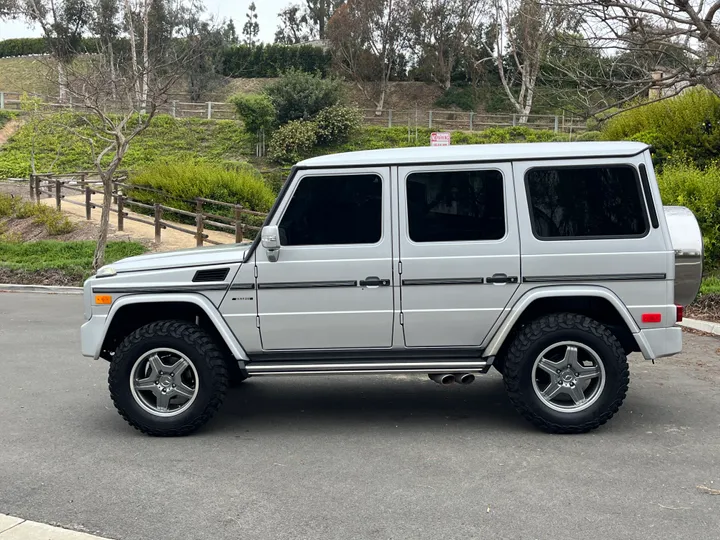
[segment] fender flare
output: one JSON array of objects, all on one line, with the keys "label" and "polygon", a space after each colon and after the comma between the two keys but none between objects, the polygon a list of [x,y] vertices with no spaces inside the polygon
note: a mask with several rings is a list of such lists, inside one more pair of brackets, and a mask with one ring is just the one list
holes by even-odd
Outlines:
[{"label": "fender flare", "polygon": [[634,337],[642,353],[646,359],[654,358],[650,345],[625,305],[615,293],[604,287],[587,285],[589,286],[550,286],[534,288],[523,295],[513,304],[508,315],[497,330],[490,342],[483,352],[483,358],[497,355],[515,324],[527,308],[538,299],[586,296],[597,297],[609,301],[619,314]]},{"label": "fender flare", "polygon": [[95,353],[95,359],[99,358],[102,347],[115,315],[122,308],[128,305],[150,303],[189,303],[198,306],[207,316],[216,329],[235,359],[242,362],[247,362],[249,357],[214,304],[206,297],[200,294],[190,293],[179,293],[177,294],[136,294],[119,297],[113,304],[107,316],[101,337],[98,341],[98,347]]}]

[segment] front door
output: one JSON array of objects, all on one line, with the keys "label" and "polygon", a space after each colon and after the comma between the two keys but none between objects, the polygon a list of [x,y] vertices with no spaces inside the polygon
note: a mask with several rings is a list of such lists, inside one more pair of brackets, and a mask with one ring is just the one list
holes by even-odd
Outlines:
[{"label": "front door", "polygon": [[390,188],[390,168],[375,168],[344,170],[301,171],[296,175],[284,201],[269,224],[278,226],[281,244],[278,259],[272,263],[265,249],[258,245],[256,253],[258,314],[262,350],[288,350],[366,348],[386,348],[391,346],[394,313],[392,278],[392,250]]},{"label": "front door", "polygon": [[520,259],[518,230],[511,163],[488,164],[400,167],[398,176],[400,212],[398,241],[401,278],[401,317],[406,347],[432,347],[437,346],[466,347],[479,346],[508,303],[520,281]]}]

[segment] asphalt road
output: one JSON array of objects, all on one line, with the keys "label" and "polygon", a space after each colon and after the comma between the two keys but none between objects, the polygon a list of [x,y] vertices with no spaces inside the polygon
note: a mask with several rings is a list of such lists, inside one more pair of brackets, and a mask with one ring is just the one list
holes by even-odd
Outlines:
[{"label": "asphalt road", "polygon": [[307,377],[253,379],[230,393],[222,410],[209,426],[194,436],[178,439],[149,438],[128,427],[113,408],[106,387],[107,363],[80,357],[78,329],[82,322],[81,297],[0,293],[0,512],[95,533],[120,540],[159,538],[192,539],[444,539],[467,538],[551,539],[718,538],[720,534],[720,497],[704,493],[695,486],[720,487],[720,340],[686,334],[686,353],[653,365],[633,357],[630,394],[619,414],[606,426],[584,436],[550,436],[536,431],[516,415],[504,393],[501,378],[492,373],[467,387],[440,387],[421,376]]}]

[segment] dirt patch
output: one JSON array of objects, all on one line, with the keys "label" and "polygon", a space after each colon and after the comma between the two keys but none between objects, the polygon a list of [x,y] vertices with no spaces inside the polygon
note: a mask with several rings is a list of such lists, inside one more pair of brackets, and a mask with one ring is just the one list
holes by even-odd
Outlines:
[{"label": "dirt patch", "polygon": [[685,315],[690,318],[713,322],[720,323],[720,294],[707,294],[698,298],[689,306],[685,309]]},{"label": "dirt patch", "polygon": [[5,144],[10,137],[15,134],[22,124],[20,120],[16,119],[12,119],[0,129],[0,145]]},{"label": "dirt patch", "polygon": [[34,272],[29,272],[21,270],[15,270],[0,267],[0,283],[8,283],[26,285],[70,286],[83,286],[83,277],[80,273],[76,274],[58,270],[45,270]]}]

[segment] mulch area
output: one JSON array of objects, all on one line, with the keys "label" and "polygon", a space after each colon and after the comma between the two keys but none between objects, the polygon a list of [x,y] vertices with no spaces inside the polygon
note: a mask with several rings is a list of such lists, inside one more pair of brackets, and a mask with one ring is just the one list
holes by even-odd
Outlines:
[{"label": "mulch area", "polygon": [[707,294],[699,297],[689,306],[685,310],[685,316],[689,318],[720,323],[720,294]]},{"label": "mulch area", "polygon": [[56,269],[33,272],[3,268],[0,267],[0,284],[42,285],[53,286],[82,286],[84,277],[80,274],[75,274]]}]

